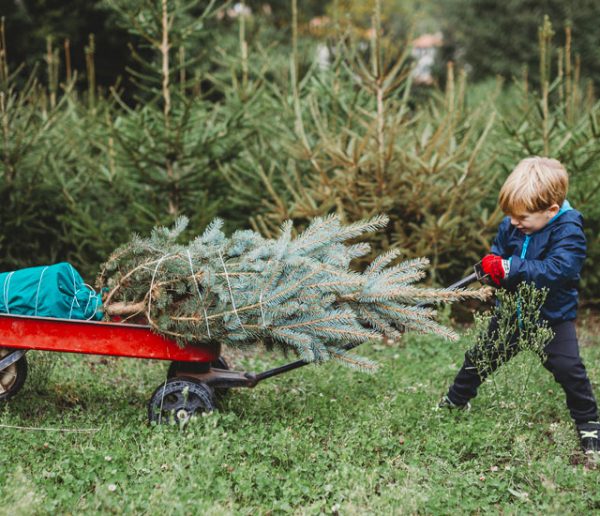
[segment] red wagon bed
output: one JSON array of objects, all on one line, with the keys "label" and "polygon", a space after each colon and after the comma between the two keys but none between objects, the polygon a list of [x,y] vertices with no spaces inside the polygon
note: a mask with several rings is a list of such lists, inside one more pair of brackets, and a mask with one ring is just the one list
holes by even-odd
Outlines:
[{"label": "red wagon bed", "polygon": [[27,364],[25,355],[29,350],[101,355],[171,361],[166,380],[154,392],[148,404],[148,417],[151,422],[167,422],[186,423],[195,413],[213,411],[216,407],[216,395],[232,387],[252,387],[262,380],[306,364],[302,360],[259,374],[231,371],[220,353],[220,344],[215,341],[200,343],[196,345],[179,346],[175,341],[153,333],[149,326],[133,324],[74,320],[5,314],[0,314],[0,402],[10,399],[23,387],[27,374]]},{"label": "red wagon bed", "polygon": [[219,346],[179,346],[175,341],[167,339],[150,331],[149,326],[120,323],[75,320],[0,314],[0,346],[13,349],[51,351],[163,360],[211,363],[219,358]]}]

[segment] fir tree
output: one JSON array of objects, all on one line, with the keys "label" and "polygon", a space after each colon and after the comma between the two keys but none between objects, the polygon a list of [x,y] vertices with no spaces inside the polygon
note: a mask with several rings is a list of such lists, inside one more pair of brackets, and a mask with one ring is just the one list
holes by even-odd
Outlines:
[{"label": "fir tree", "polygon": [[582,287],[585,293],[596,297],[600,284],[600,275],[596,266],[600,257],[600,204],[597,199],[600,192],[600,177],[597,170],[600,157],[600,102],[595,95],[593,82],[582,77],[582,66],[579,56],[574,56],[574,40],[586,36],[578,33],[574,36],[570,27],[565,28],[564,47],[555,48],[555,32],[549,18],[545,17],[542,24],[538,29],[539,43],[539,87],[532,86],[528,69],[516,84],[515,103],[518,107],[511,106],[502,113],[503,132],[498,141],[499,156],[507,174],[522,157],[529,155],[550,156],[559,160],[566,167],[570,177],[569,199],[572,205],[585,214],[585,228],[588,241],[588,257],[582,278]]},{"label": "fir tree", "polygon": [[246,163],[239,161],[223,170],[241,204],[260,197],[261,203],[252,215],[252,227],[271,237],[283,221],[291,218],[300,228],[314,218],[334,212],[344,221],[355,221],[386,212],[392,221],[385,231],[378,232],[372,239],[376,251],[397,248],[407,257],[427,256],[434,266],[429,269],[433,281],[444,283],[463,272],[466,263],[475,263],[483,253],[501,215],[488,200],[494,189],[498,169],[488,151],[487,141],[497,118],[488,102],[472,107],[467,102],[465,73],[455,80],[452,65],[445,93],[435,91],[427,102],[418,103],[417,93],[412,84],[409,44],[399,56],[396,44],[383,31],[381,20],[381,2],[376,1],[370,42],[356,41],[344,34],[331,49],[333,62],[325,70],[314,67],[303,76],[297,74],[296,54],[292,54],[289,85],[282,85],[277,94],[278,111],[284,118],[278,138],[266,142],[266,147],[246,148]]},{"label": "fir tree", "polygon": [[297,238],[293,238],[291,221],[284,223],[278,239],[265,239],[253,230],[238,231],[228,238],[221,230],[223,222],[217,219],[210,224],[203,234],[184,246],[177,241],[188,221],[181,217],[172,229],[156,228],[149,238],[134,237],[129,243],[116,250],[103,267],[96,286],[107,289],[105,308],[108,314],[129,317],[144,316],[155,331],[185,344],[214,340],[229,344],[250,344],[263,340],[294,351],[305,360],[317,362],[333,359],[361,367],[370,368],[370,362],[348,353],[346,346],[385,336],[397,339],[403,329],[437,334],[454,339],[454,332],[433,321],[434,310],[419,304],[454,300],[467,296],[481,297],[484,293],[419,288],[413,284],[423,277],[427,259],[417,259],[391,265],[399,255],[395,250],[379,255],[362,274],[350,269],[351,261],[369,253],[370,247],[365,243],[348,243],[367,232],[383,228],[389,220],[382,216],[344,226],[336,216],[315,219]]},{"label": "fir tree", "polygon": [[246,109],[252,94],[236,96],[229,91],[204,91],[211,57],[207,42],[210,38],[207,26],[220,8],[214,0],[206,3],[195,0],[179,2],[171,0],[110,0],[106,3],[117,13],[121,22],[131,34],[135,43],[129,46],[138,67],[127,70],[138,92],[134,109],[127,105],[114,88],[113,95],[122,110],[109,120],[109,129],[114,143],[113,150],[115,167],[128,179],[134,198],[132,204],[133,214],[140,228],[149,228],[157,224],[170,223],[183,213],[189,217],[194,227],[204,227],[220,210],[228,193],[218,171],[219,164],[233,161],[253,130],[250,120],[256,113]]}]

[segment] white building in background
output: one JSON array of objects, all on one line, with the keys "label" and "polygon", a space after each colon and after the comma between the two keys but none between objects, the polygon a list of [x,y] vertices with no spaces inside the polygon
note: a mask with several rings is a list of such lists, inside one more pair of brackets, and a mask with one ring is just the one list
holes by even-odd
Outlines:
[{"label": "white building in background", "polygon": [[434,79],[432,72],[438,50],[443,44],[443,37],[441,31],[433,34],[425,34],[413,40],[411,55],[415,61],[415,65],[412,74],[414,82],[418,84],[432,84]]},{"label": "white building in background", "polygon": [[[252,11],[250,7],[241,2],[237,2],[225,11],[217,11],[217,19],[222,19],[226,16],[231,19],[235,19],[241,16],[245,17],[249,17],[252,15]],[[263,7],[263,11],[265,11],[264,6]]]},{"label": "white building in background", "polygon": [[[414,60],[414,67],[412,71],[413,83],[431,85],[434,81],[433,70],[438,50],[443,44],[443,36],[441,32],[437,32],[432,34],[424,34],[413,40],[411,54]],[[334,57],[329,46],[324,42],[320,42],[316,45],[314,58],[320,70],[325,70],[330,67]],[[328,16],[314,17],[309,23],[309,29],[312,34],[318,36],[323,36],[331,27],[331,20]],[[364,51],[368,48],[369,42],[373,37],[373,28],[363,30],[363,38],[359,43],[359,48]]]},{"label": "white building in background", "polygon": [[251,16],[252,12],[250,7],[240,2],[233,4],[233,7],[227,10],[227,13],[230,18],[236,18],[240,16],[244,16],[246,17]]},{"label": "white building in background", "polygon": [[315,50],[315,58],[318,68],[323,71],[329,68],[332,61],[332,57],[330,49],[328,45],[324,43],[319,43]]}]

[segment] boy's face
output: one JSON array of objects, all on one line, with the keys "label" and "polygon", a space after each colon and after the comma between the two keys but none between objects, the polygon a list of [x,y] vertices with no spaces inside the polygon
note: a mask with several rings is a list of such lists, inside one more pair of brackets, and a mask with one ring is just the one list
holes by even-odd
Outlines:
[{"label": "boy's face", "polygon": [[560,208],[557,204],[553,204],[551,207],[545,210],[534,212],[515,213],[510,215],[510,221],[513,226],[515,226],[525,234],[529,235],[542,229],[558,212]]}]

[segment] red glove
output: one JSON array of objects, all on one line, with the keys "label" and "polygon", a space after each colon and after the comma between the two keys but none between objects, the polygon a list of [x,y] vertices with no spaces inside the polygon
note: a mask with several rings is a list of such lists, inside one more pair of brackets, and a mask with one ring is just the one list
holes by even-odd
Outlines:
[{"label": "red glove", "polygon": [[495,285],[500,286],[502,280],[508,275],[509,267],[509,262],[501,257],[492,254],[488,254],[482,259],[481,264],[484,273],[487,274]]}]

